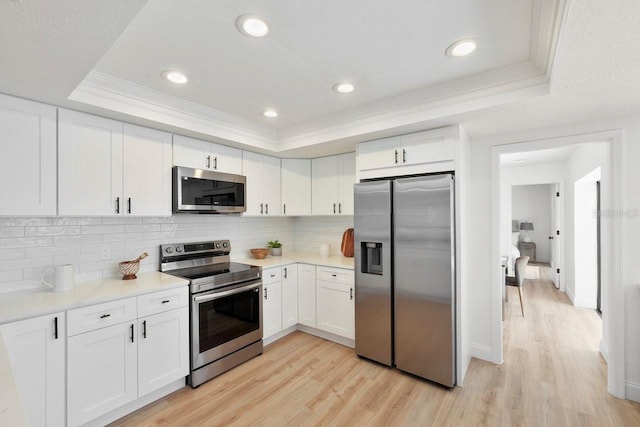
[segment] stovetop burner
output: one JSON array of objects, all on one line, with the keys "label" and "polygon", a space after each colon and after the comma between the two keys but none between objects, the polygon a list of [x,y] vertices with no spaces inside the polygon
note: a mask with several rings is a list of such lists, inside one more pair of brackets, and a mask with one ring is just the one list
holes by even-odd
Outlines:
[{"label": "stovetop burner", "polygon": [[191,293],[198,293],[246,281],[261,279],[261,267],[232,262],[228,259],[231,248],[229,240],[181,244],[161,245],[160,250],[161,263],[160,268],[162,272],[190,280]]}]

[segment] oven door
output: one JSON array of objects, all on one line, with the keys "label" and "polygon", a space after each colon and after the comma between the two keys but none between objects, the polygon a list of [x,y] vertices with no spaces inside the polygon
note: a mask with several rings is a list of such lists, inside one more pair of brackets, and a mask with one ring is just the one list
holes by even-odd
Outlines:
[{"label": "oven door", "polygon": [[223,357],[246,346],[262,339],[263,332],[262,317],[262,285],[261,281],[240,284],[214,291],[192,296],[192,370],[196,369]]}]

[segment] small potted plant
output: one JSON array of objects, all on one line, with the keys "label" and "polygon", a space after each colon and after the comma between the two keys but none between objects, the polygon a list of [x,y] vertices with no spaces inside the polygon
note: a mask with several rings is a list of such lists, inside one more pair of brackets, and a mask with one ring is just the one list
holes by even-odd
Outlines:
[{"label": "small potted plant", "polygon": [[282,254],[282,243],[281,243],[277,240],[272,240],[274,241],[269,241],[268,240],[267,245],[271,250],[271,255],[274,256],[281,256]]}]

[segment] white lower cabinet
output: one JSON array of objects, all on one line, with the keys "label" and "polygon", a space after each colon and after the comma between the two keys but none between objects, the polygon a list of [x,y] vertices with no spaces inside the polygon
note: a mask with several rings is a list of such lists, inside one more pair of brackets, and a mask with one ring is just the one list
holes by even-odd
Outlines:
[{"label": "white lower cabinet", "polygon": [[315,328],[316,324],[316,269],[315,265],[307,264],[298,264],[298,323],[307,326]]},{"label": "white lower cabinet", "polygon": [[66,346],[65,317],[63,312],[1,325],[0,330],[10,362],[17,387],[31,426],[65,426],[65,350]]},{"label": "white lower cabinet", "polygon": [[137,357],[136,324],[132,321],[73,336],[68,338],[68,351],[67,360],[68,378],[67,391],[68,425],[75,426],[83,424],[123,405],[134,400],[137,396]]},{"label": "white lower cabinet", "polygon": [[354,275],[352,270],[339,269],[324,267],[318,267],[316,274],[317,320],[317,328],[350,339],[354,339],[354,324],[355,308],[353,279]]},{"label": "white lower cabinet", "polygon": [[280,267],[265,269],[263,272],[263,339],[266,339],[276,334],[282,330],[282,288]]},{"label": "white lower cabinet", "polygon": [[188,310],[184,308],[153,315],[138,320],[138,395],[143,396],[189,374],[189,321]]},{"label": "white lower cabinet", "polygon": [[298,269],[297,264],[291,264],[282,267],[282,329],[286,329],[297,324],[298,322]]},{"label": "white lower cabinet", "polygon": [[[67,422],[69,426],[77,426],[95,419],[160,388],[188,375],[189,367],[189,342],[188,289],[184,287],[154,293],[71,310],[68,313],[70,335],[67,339]],[[138,313],[149,314],[138,319]]]}]

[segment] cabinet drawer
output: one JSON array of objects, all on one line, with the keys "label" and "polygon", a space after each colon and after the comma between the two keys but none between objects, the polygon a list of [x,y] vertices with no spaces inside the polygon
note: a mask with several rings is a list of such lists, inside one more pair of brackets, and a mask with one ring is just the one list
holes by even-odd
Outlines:
[{"label": "cabinet drawer", "polygon": [[327,267],[322,267],[318,266],[317,269],[316,276],[317,280],[322,280],[330,282],[346,284],[347,285],[352,285],[354,282],[354,274],[353,270],[335,268]]},{"label": "cabinet drawer", "polygon": [[177,308],[187,306],[188,302],[188,288],[186,287],[177,288],[143,295],[137,297],[138,317],[142,317],[163,312]]},{"label": "cabinet drawer", "polygon": [[129,298],[95,305],[67,311],[67,336],[71,336],[133,320],[137,318],[137,309],[136,298]]},{"label": "cabinet drawer", "polygon": [[275,268],[264,269],[263,272],[263,284],[267,284],[281,281],[281,267],[273,267]]}]

